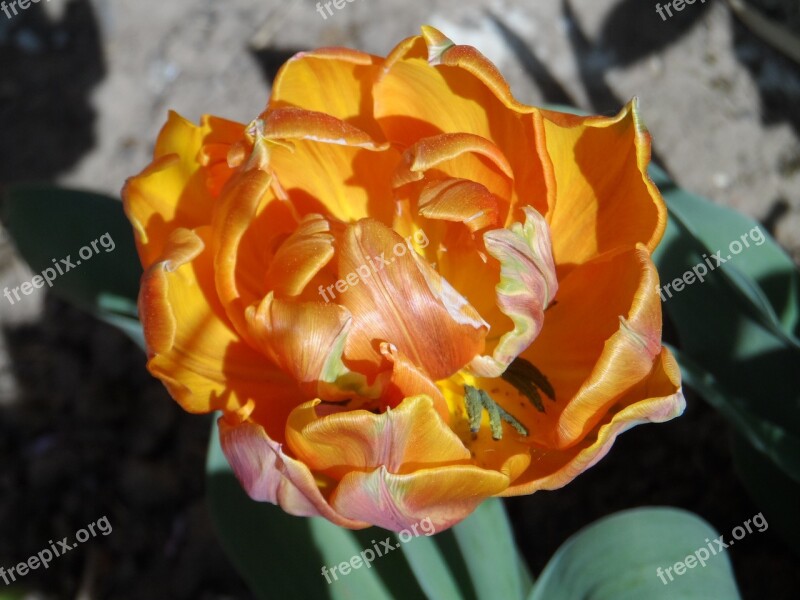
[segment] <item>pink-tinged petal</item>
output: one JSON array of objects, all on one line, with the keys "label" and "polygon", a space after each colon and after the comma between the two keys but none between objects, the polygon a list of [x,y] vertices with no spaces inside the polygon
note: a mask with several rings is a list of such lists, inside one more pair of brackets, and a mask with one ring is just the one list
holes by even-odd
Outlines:
[{"label": "pink-tinged petal", "polygon": [[350,274],[358,275],[355,284],[343,291],[337,301],[358,317],[348,337],[345,355],[348,360],[377,364],[384,362],[377,345],[381,341],[391,342],[405,356],[418,365],[422,365],[431,379],[441,379],[454,373],[483,349],[487,326],[473,308],[414,251],[408,249],[405,240],[387,227],[371,219],[365,219],[347,228],[341,241],[339,257],[339,276],[344,279]]},{"label": "pink-tinged petal", "polygon": [[542,489],[551,490],[562,487],[601,460],[611,448],[617,436],[635,426],[646,423],[662,423],[681,415],[685,407],[685,401],[682,392],[680,371],[676,361],[665,347],[658,356],[648,377],[631,389],[609,410],[604,419],[593,431],[577,444],[564,450],[532,449],[532,460],[528,470],[515,481],[500,496],[526,495]]},{"label": "pink-tinged petal", "polygon": [[469,463],[470,452],[435,411],[431,399],[425,395],[406,399],[396,408],[377,415],[365,410],[348,411],[319,417],[316,408],[320,401],[308,402],[296,409],[290,417],[286,433],[287,445],[292,454],[314,471],[339,479],[351,471],[364,471],[384,467],[391,473],[408,473],[420,468]]},{"label": "pink-tinged petal", "polygon": [[[514,324],[513,331],[494,332],[487,341],[497,340],[490,354],[478,357],[471,362],[470,369],[474,374],[483,377],[499,377],[512,361],[536,339],[544,324],[544,312],[555,297],[558,287],[548,227],[543,217],[531,207],[524,207],[525,224],[513,223],[510,228],[490,231],[483,235],[486,249],[501,265],[500,280],[496,287],[498,305]],[[502,337],[496,339],[500,332]]]},{"label": "pink-tinged petal", "polygon": [[341,481],[330,499],[331,504],[338,513],[352,519],[363,519],[378,526],[397,532],[429,519],[436,531],[440,532],[456,524],[471,514],[480,503],[488,497],[497,495],[507,488],[509,481],[504,474],[468,465],[452,465],[445,467],[420,469],[408,474],[392,474],[384,466],[369,472],[350,472]]},{"label": "pink-tinged petal", "polygon": [[354,529],[361,529],[371,525],[362,519],[345,517],[330,507],[321,492],[317,481],[306,465],[286,454],[281,444],[273,441],[259,425],[249,422],[233,425],[220,418],[219,425],[221,446],[228,461],[244,489],[252,499],[277,505],[290,514],[298,516],[322,516],[339,526]]}]

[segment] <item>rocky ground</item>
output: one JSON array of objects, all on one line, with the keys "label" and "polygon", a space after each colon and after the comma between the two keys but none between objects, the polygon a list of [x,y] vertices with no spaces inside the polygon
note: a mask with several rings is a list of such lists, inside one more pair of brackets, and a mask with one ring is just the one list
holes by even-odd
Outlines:
[{"label": "rocky ground", "polygon": [[[456,41],[477,46],[495,61],[522,102],[572,104],[596,113],[611,114],[636,94],[653,137],[655,157],[683,187],[759,218],[797,261],[800,256],[800,67],[778,54],[738,22],[722,0],[696,3],[663,22],[650,0],[550,0],[524,3],[500,0],[356,0],[323,20],[311,0],[171,0],[54,0],[34,5],[11,20],[0,14],[0,185],[20,181],[51,181],[117,195],[125,178],[145,166],[168,108],[194,119],[207,112],[246,122],[263,109],[276,68],[296,51],[324,45],[347,45],[382,55],[424,23],[435,25]],[[124,336],[52,298],[33,295],[14,307],[0,299],[0,566],[11,565],[39,550],[45,540],[66,535],[107,514],[114,533],[72,552],[49,569],[27,576],[26,583],[43,598],[248,598],[247,593],[216,544],[203,500],[203,461],[209,421],[181,413],[144,369],[144,357]],[[720,419],[697,400],[682,419],[659,428],[658,442],[646,427],[625,434],[606,460],[565,490],[510,502],[524,551],[535,571],[574,530],[611,510],[645,504],[672,504],[696,511],[724,533],[757,512],[734,476]],[[787,598],[800,587],[800,575],[771,529],[730,551],[746,598]],[[0,228],[0,288],[31,278]]]}]

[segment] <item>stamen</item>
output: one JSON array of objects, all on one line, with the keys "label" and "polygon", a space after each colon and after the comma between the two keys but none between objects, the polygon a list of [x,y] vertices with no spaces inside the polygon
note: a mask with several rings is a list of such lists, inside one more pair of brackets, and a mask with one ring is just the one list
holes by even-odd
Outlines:
[{"label": "stamen", "polygon": [[555,391],[546,376],[536,367],[528,361],[522,358],[516,358],[509,366],[501,377],[513,386],[522,394],[528,398],[539,412],[545,412],[545,408],[538,390],[541,390],[550,400],[555,401]]},{"label": "stamen", "polygon": [[471,431],[474,435],[479,431],[483,409],[487,411],[492,432],[492,438],[496,441],[501,440],[503,435],[502,422],[508,423],[521,435],[528,436],[529,432],[523,424],[493,400],[486,391],[477,389],[465,384],[465,402]]}]

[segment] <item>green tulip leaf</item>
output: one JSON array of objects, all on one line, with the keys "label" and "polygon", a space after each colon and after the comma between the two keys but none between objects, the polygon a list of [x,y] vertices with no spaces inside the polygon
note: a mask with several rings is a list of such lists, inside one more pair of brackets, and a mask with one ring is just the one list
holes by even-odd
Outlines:
[{"label": "green tulip leaf", "polygon": [[547,564],[527,600],[641,600],[671,600],[678,597],[684,600],[731,600],[740,598],[728,557],[723,551],[713,554],[709,548],[717,550],[713,540],[719,536],[710,525],[692,513],[672,508],[644,508],[621,512],[602,519],[584,528],[565,542]]}]

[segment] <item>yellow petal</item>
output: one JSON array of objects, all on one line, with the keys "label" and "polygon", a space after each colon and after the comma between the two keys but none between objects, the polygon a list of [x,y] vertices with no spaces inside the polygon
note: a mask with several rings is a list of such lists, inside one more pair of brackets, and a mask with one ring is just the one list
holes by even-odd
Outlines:
[{"label": "yellow petal", "polygon": [[[295,383],[242,341],[227,319],[214,289],[211,253],[207,245],[210,234],[206,228],[195,232],[185,229],[177,229],[170,235],[163,255],[144,273],[139,301],[140,311],[148,353],[148,370],[162,380],[172,395],[188,412],[224,411],[261,419],[265,408],[262,398],[271,397],[276,406],[275,414],[281,414],[277,407],[282,404],[287,415],[287,408],[297,403],[301,396]],[[283,431],[277,430],[281,440]]]},{"label": "yellow petal", "polygon": [[345,48],[324,48],[315,51],[298,53],[282,66],[274,81],[269,104],[270,109],[292,106],[328,114],[340,120],[345,121],[368,133],[376,140],[383,136],[372,115],[372,104],[365,92],[377,76],[383,64],[382,58]]},{"label": "yellow petal", "polygon": [[168,234],[179,227],[192,228],[210,224],[212,203],[221,183],[231,175],[219,153],[202,154],[203,147],[210,145],[226,149],[242,136],[244,127],[240,124],[214,117],[204,116],[199,127],[171,111],[156,144],[153,162],[138,175],[128,179],[122,193],[125,212],[133,226],[140,257],[144,268],[149,267],[163,251]]},{"label": "yellow petal", "polygon": [[651,253],[662,237],[666,222],[666,208],[657,189],[646,173],[650,157],[650,138],[638,114],[637,101],[633,101],[615,117],[578,117],[549,112],[545,112],[545,127],[547,146],[555,172],[557,195],[555,209],[549,220],[554,242],[555,258],[562,276],[573,267],[605,252],[642,243]]}]

